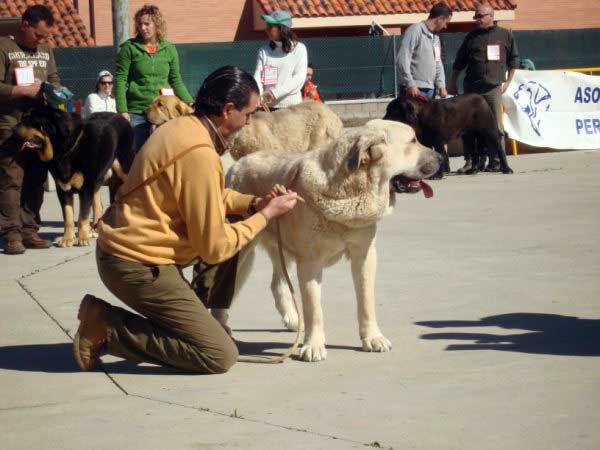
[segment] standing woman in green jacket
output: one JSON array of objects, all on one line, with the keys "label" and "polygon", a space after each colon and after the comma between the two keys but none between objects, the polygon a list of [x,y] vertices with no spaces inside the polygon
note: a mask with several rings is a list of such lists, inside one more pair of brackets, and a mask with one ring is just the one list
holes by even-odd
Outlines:
[{"label": "standing woman in green jacket", "polygon": [[118,55],[116,68],[115,85],[115,92],[117,112],[121,113],[131,124],[134,130],[134,147],[137,153],[150,134],[150,124],[145,117],[145,109],[149,107],[154,98],[162,94],[174,94],[187,103],[191,103],[193,100],[181,78],[179,66],[179,58],[175,45],[165,40],[166,34],[166,23],[158,7],[153,5],[145,5],[135,13],[136,36],[123,44]]}]

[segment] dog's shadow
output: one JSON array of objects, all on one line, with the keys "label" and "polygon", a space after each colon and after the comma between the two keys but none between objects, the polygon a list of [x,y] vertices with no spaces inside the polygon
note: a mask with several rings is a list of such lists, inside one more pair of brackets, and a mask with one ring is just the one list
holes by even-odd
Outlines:
[{"label": "dog's shadow", "polygon": [[421,339],[434,340],[451,340],[474,341],[467,344],[451,344],[446,347],[447,351],[470,350],[488,350],[509,351],[534,354],[546,354],[568,356],[600,356],[600,320],[550,314],[534,313],[513,313],[484,317],[478,320],[430,321],[414,322],[418,325],[435,328],[482,327],[491,326],[514,330],[526,330],[528,331],[509,334],[475,333],[461,332],[430,333],[421,335]]},{"label": "dog's shadow", "polygon": [[[292,346],[295,337],[295,333],[290,333],[291,337],[289,343],[281,342],[247,342],[236,339],[236,343],[241,356],[275,357],[279,356]],[[325,347],[329,350],[340,350],[363,351],[360,347],[353,346],[333,345],[328,345]],[[290,359],[301,360],[297,354],[290,356]],[[280,330],[267,330],[270,331],[280,332]],[[269,350],[281,350],[278,352],[274,352]],[[302,345],[302,342],[299,343],[299,349]],[[250,331],[260,331],[258,330],[247,330]],[[243,330],[237,330],[238,332]]]}]

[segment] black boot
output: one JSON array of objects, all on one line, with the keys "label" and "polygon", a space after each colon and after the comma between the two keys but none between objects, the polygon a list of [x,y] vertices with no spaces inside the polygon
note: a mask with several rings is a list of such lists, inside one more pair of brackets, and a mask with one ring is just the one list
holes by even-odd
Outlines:
[{"label": "black boot", "polygon": [[472,167],[472,159],[468,158],[469,159],[465,159],[465,164],[462,168],[458,169],[456,173],[460,175],[466,174],[467,172],[471,171]]},{"label": "black boot", "polygon": [[485,172],[500,172],[501,170],[500,164],[499,160],[494,159],[490,159],[490,161],[486,168],[485,167]]}]

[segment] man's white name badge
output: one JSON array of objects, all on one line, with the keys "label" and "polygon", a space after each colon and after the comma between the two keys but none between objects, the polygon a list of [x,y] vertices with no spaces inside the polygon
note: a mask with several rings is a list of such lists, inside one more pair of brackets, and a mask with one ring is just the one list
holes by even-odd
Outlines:
[{"label": "man's white name badge", "polygon": [[27,67],[20,67],[14,69],[15,80],[17,86],[25,86],[33,84],[35,81],[33,67],[29,66]]},{"label": "man's white name badge", "polygon": [[500,56],[500,45],[488,45],[487,48],[487,60],[490,61],[500,61],[501,57]]},{"label": "man's white name badge", "polygon": [[164,87],[160,88],[160,95],[171,96],[175,95],[174,91],[172,88],[168,87]]},{"label": "man's white name badge", "polygon": [[276,85],[278,81],[278,71],[279,71],[278,67],[272,66],[266,65],[268,66],[264,66],[262,74],[262,84],[265,86],[269,86]]},{"label": "man's white name badge", "polygon": [[435,62],[440,62],[441,60],[441,47],[438,45],[434,45],[433,49],[434,51],[434,58]]}]

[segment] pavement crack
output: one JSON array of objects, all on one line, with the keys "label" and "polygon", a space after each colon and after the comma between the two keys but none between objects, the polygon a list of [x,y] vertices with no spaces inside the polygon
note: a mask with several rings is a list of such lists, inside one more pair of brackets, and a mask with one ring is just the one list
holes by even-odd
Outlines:
[{"label": "pavement crack", "polygon": [[[221,417],[237,420],[241,420],[273,427],[290,431],[310,434],[311,435],[360,445],[373,447],[373,442],[367,443],[334,435],[312,431],[302,428],[274,423],[262,420],[250,418],[237,414],[237,409],[234,414],[217,411],[210,408],[201,407],[197,407],[170,401],[157,399],[137,394],[131,394],[130,392],[129,396],[150,401],[168,405],[180,407],[197,411],[204,412]],[[390,450],[394,449],[391,447],[387,447],[377,443],[379,448]]]},{"label": "pavement crack", "polygon": [[23,279],[28,278],[39,273],[45,272],[66,264],[72,261],[92,254],[95,250],[91,250],[84,253],[73,257],[67,258],[53,265],[46,267],[35,269],[28,273],[20,276],[18,279]]},{"label": "pavement crack", "polygon": [[[43,311],[64,333],[69,339],[71,341],[73,341],[73,337],[70,333],[68,329],[61,325],[61,323],[50,313],[27,287],[24,283],[17,279],[16,282],[20,287],[39,307]],[[129,395],[128,393],[116,380],[105,368],[101,366],[101,369],[105,374],[110,381],[125,395]]]},{"label": "pavement crack", "polygon": [[71,341],[74,338],[69,334],[69,330],[61,325],[59,321],[47,310],[35,296],[27,287],[24,283],[18,279],[14,281],[21,287],[21,288],[40,308],[64,333]]}]

